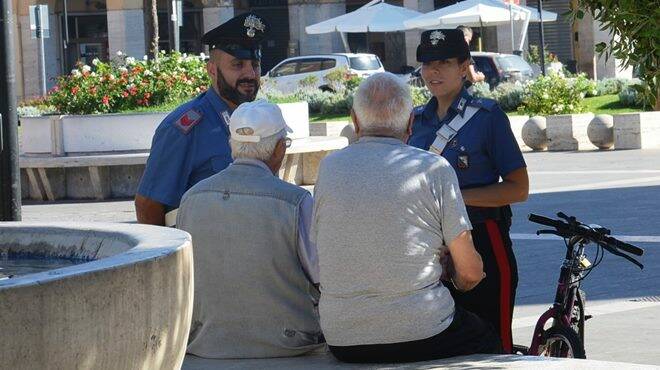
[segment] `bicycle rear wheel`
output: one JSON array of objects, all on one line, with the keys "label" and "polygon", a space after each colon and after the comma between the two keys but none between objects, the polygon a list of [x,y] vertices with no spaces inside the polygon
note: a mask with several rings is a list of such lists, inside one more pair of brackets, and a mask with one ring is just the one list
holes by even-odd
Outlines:
[{"label": "bicycle rear wheel", "polygon": [[584,359],[586,358],[584,346],[577,333],[571,328],[561,325],[550,327],[544,334],[544,342],[539,348],[539,355],[547,357],[572,358]]}]

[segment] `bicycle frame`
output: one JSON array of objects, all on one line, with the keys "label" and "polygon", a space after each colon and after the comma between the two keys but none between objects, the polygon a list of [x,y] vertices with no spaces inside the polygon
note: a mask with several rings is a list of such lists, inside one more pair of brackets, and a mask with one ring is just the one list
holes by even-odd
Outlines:
[{"label": "bicycle frame", "polygon": [[580,260],[584,254],[584,247],[587,241],[580,237],[574,237],[569,240],[566,253],[565,259],[562,264],[554,301],[553,305],[543,313],[537,322],[535,328],[528,354],[531,355],[539,355],[539,348],[545,340],[544,335],[546,323],[552,319],[555,326],[557,322],[561,323],[567,327],[571,327],[571,317],[577,296],[577,293],[580,285],[579,281],[582,276],[582,272],[580,266]]}]

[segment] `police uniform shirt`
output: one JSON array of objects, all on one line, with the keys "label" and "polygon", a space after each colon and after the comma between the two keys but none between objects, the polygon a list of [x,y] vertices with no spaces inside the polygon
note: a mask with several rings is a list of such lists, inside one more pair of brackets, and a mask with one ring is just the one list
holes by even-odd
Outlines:
[{"label": "police uniform shirt", "polygon": [[193,100],[179,107],[165,118],[156,130],[153,138],[150,155],[137,193],[165,205],[167,211],[177,208],[184,193],[196,183],[226,168],[232,161],[229,139],[228,121],[232,111],[212,87],[206,92],[201,94]]},{"label": "police uniform shirt", "polygon": [[510,126],[508,118],[495,101],[489,99],[473,98],[464,88],[450,107],[445,117],[440,119],[437,114],[437,101],[435,97],[426,104],[415,109],[412,133],[407,144],[423,149],[428,150],[436,137],[436,133],[441,126],[447,124],[458,114],[464,114],[466,107],[470,105],[479,108],[478,112],[462,127],[454,138],[448,142],[442,153],[455,170],[461,189],[479,187],[494,184],[515,170],[527,166]]}]

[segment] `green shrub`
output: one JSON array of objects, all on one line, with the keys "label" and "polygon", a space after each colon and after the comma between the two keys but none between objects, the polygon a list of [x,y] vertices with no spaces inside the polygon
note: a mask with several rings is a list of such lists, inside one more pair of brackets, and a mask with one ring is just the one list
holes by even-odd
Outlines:
[{"label": "green shrub", "polygon": [[318,83],[318,77],[314,75],[310,75],[300,80],[298,84],[300,88],[311,88],[315,87]]},{"label": "green shrub", "polygon": [[523,85],[520,83],[500,83],[492,92],[494,98],[498,103],[501,108],[505,111],[512,111],[516,110],[520,106],[521,106],[525,96],[525,91]]},{"label": "green shrub", "polygon": [[619,93],[619,98],[622,105],[628,108],[644,108],[645,104],[645,100],[643,95],[639,91],[640,88],[639,85],[628,85],[622,89]]},{"label": "green shrub", "polygon": [[557,74],[551,74],[547,76],[540,76],[535,80],[526,84],[524,88],[525,94],[522,104],[518,109],[518,112],[529,115],[549,115],[579,113],[585,110],[583,99],[584,95],[584,87],[579,83],[571,82],[567,79]]},{"label": "green shrub", "polygon": [[413,106],[417,107],[425,104],[431,99],[432,95],[426,87],[422,87],[410,86],[410,90],[413,101]]},{"label": "green shrub", "polygon": [[621,78],[606,78],[597,82],[597,96],[608,95],[619,94],[624,88],[633,83],[633,80]]},{"label": "green shrub", "polygon": [[578,76],[568,79],[569,84],[575,89],[579,91],[582,97],[586,97],[597,96],[597,85],[596,81],[590,80],[584,73],[576,75]]},{"label": "green shrub", "polygon": [[477,98],[488,98],[493,99],[495,98],[490,88],[490,85],[486,82],[477,82],[472,85],[472,95]]}]

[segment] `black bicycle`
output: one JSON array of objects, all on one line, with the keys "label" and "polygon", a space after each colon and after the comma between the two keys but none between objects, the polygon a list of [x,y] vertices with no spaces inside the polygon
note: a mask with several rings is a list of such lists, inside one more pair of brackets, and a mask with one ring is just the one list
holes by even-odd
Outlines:
[{"label": "black bicycle", "polygon": [[[566,247],[566,253],[564,261],[561,267],[554,303],[548,310],[543,313],[537,322],[530,347],[516,346],[516,351],[523,354],[568,358],[586,358],[584,343],[585,321],[590,318],[585,312],[586,303],[584,291],[580,290],[580,284],[602,260],[605,251],[625,259],[643,269],[643,265],[630,255],[642,256],[644,252],[641,248],[618,240],[611,236],[610,230],[598,225],[587,225],[580,222],[574,217],[568,216],[561,212],[557,214],[559,220],[533,214],[529,215],[529,221],[553,228],[536,231],[537,235],[544,234],[558,235],[564,239]],[[585,247],[592,243],[596,245],[596,254],[592,264],[585,255]]]}]

